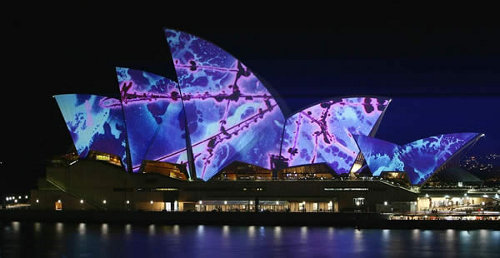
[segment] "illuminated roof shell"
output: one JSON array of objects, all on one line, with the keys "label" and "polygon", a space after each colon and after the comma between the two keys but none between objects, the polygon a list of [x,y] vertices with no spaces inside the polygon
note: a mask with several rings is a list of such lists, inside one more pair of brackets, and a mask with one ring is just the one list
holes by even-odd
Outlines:
[{"label": "illuminated roof shell", "polygon": [[[290,166],[326,163],[338,173],[349,172],[361,148],[369,166],[375,175],[387,170],[408,172],[413,184],[419,184],[456,152],[479,134],[466,133],[459,136],[441,135],[420,140],[401,146],[368,137],[373,136],[390,101],[388,98],[364,96],[333,98],[304,109],[286,119],[275,98],[251,70],[227,52],[212,43],[193,35],[184,32],[166,29],[165,34],[172,55],[178,83],[154,74],[127,68],[116,67],[121,99],[117,99],[87,94],[68,94],[55,96],[79,155],[84,158],[91,149],[119,156],[125,166],[132,164],[131,168],[136,172],[143,160],[165,161],[179,164],[187,162],[186,150],[192,149],[197,176],[205,181],[236,160],[269,169],[271,156],[281,156],[288,160]],[[414,163],[415,154],[418,158],[435,156],[435,165],[425,167]],[[187,132],[191,140],[189,147],[186,140]],[[357,145],[352,135],[357,135]],[[439,146],[449,146],[443,150]],[[381,156],[385,159],[374,159]]]},{"label": "illuminated roof shell", "polygon": [[337,173],[346,173],[350,171],[359,152],[359,149],[351,135],[355,134],[368,135],[374,134],[385,110],[390,102],[389,98],[360,96],[358,97],[350,97],[338,98],[327,100],[298,112],[287,119],[283,139],[281,155],[288,159],[290,166],[325,162],[331,166]]},{"label": "illuminated roof shell", "polygon": [[116,69],[121,99],[121,105],[116,105],[117,108],[123,108],[127,129],[130,152],[133,171],[138,171],[143,160],[151,160],[168,161],[176,163],[182,163],[186,160],[185,156],[186,142],[184,128],[184,112],[177,83],[161,76],[143,71],[126,68],[118,67]]},{"label": "illuminated roof shell", "polygon": [[378,139],[366,136],[356,135],[355,138],[357,143],[360,148],[367,163],[374,176],[378,176],[385,171],[403,171],[407,173],[413,185],[421,185],[437,170],[447,161],[466,146],[473,142],[483,135],[476,133],[455,133],[451,134],[443,134],[417,140],[413,142],[403,145],[399,145]]},{"label": "illuminated roof shell", "polygon": [[113,108],[108,106],[109,103],[120,103],[119,100],[102,96],[83,94],[64,94],[54,96],[61,112],[79,156],[82,158],[86,157],[90,150],[94,150],[119,156],[126,167],[127,162],[127,144],[126,129],[121,108]]},{"label": "illuminated roof shell", "polygon": [[248,67],[225,51],[212,43],[193,35],[184,32],[166,29],[165,31],[182,95],[194,156],[196,169],[198,177],[207,180],[221,169],[235,160],[269,168],[269,154],[267,150],[279,148],[281,134],[284,122],[284,116],[274,97]]}]

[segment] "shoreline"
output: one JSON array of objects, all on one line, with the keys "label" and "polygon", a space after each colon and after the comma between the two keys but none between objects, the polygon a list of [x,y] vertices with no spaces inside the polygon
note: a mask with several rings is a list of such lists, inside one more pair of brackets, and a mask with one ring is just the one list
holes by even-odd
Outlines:
[{"label": "shoreline", "polygon": [[54,222],[88,223],[135,224],[193,225],[212,225],[257,226],[321,226],[348,227],[360,229],[453,229],[468,230],[481,229],[500,230],[500,220],[390,220],[387,215],[376,213],[329,213],[325,212],[319,213],[280,213],[276,212],[270,213],[228,212],[158,212],[136,211],[59,211],[37,210],[0,210],[0,221]]}]

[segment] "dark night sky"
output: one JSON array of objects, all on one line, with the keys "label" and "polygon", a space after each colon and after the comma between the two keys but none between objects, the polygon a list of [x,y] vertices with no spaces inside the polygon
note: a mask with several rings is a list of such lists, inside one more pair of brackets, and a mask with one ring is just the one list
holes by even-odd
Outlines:
[{"label": "dark night sky", "polygon": [[276,18],[271,11],[255,14],[236,15],[222,12],[214,13],[210,19],[200,11],[194,13],[174,12],[175,8],[143,18],[131,12],[114,12],[112,8],[94,14],[93,8],[79,5],[78,12],[13,12],[9,15],[4,32],[7,54],[4,71],[2,111],[2,123],[1,174],[6,176],[1,182],[1,193],[21,191],[33,187],[36,178],[44,174],[43,165],[51,156],[67,152],[72,143],[63,120],[52,95],[66,93],[91,93],[118,97],[114,66],[122,66],[145,70],[172,78],[174,73],[162,28],[166,27],[183,30],[195,34],[215,43],[235,56],[248,66],[283,98],[291,113],[328,97],[360,94],[388,96],[393,98],[377,134],[378,138],[401,144],[436,134],[468,131],[482,132],[487,135],[471,151],[475,153],[500,152],[499,107],[500,101],[500,26],[496,18],[487,14],[477,16],[457,14],[445,15],[441,13],[411,15],[391,11],[366,15],[358,12],[326,11],[319,13],[299,9],[292,13],[283,10],[284,17]]}]

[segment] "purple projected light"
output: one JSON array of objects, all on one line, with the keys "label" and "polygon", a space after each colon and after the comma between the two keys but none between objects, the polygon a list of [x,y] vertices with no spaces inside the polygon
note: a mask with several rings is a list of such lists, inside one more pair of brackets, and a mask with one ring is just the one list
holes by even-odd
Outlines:
[{"label": "purple projected light", "polygon": [[360,135],[355,136],[356,141],[361,150],[368,165],[374,176],[378,176],[385,171],[403,171],[407,173],[413,185],[419,185],[423,183],[450,158],[467,144],[482,135],[475,133],[456,133],[452,134],[444,134],[421,139],[401,146],[374,138]]},{"label": "purple projected light", "polygon": [[284,117],[276,101],[266,88],[250,70],[238,60],[223,50],[207,41],[188,33],[166,29],[166,36],[172,55],[183,99],[193,150],[198,177],[207,180],[224,167],[236,160],[268,168],[271,152],[279,147],[281,134],[284,122]]},{"label": "purple projected light", "polygon": [[133,170],[135,172],[139,169],[143,160],[156,160],[167,161],[175,163],[181,163],[186,160],[181,160],[180,155],[184,154],[186,147],[186,143],[184,133],[184,114],[179,92],[176,83],[168,79],[152,73],[126,68],[121,68],[117,67],[116,70],[119,85],[122,104],[118,103],[115,107],[123,108],[126,123]]},{"label": "purple projected light", "polygon": [[368,135],[374,133],[374,128],[391,100],[386,98],[364,97],[352,97],[350,98],[342,98],[326,101],[303,110],[295,114],[287,119],[283,141],[282,156],[288,159],[290,166],[326,162],[338,173],[345,173],[349,172],[359,152],[359,150],[352,136],[354,134]]},{"label": "purple projected light", "polygon": [[126,133],[122,110],[114,108],[106,107],[105,102],[119,102],[119,100],[101,96],[82,94],[64,94],[54,96],[57,102],[78,153],[81,158],[86,157],[89,151],[92,150],[116,155],[120,157],[124,166],[127,167],[126,156]]}]

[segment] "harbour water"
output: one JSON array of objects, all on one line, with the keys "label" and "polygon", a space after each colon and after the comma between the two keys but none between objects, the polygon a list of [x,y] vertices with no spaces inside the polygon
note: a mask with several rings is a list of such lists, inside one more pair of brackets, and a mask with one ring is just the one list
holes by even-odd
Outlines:
[{"label": "harbour water", "polygon": [[500,252],[500,230],[428,230],[414,229],[406,230],[384,229],[365,229],[300,226],[258,226],[170,225],[151,224],[147,225],[125,224],[84,223],[0,222],[0,257],[182,257],[362,257],[497,257]]}]

